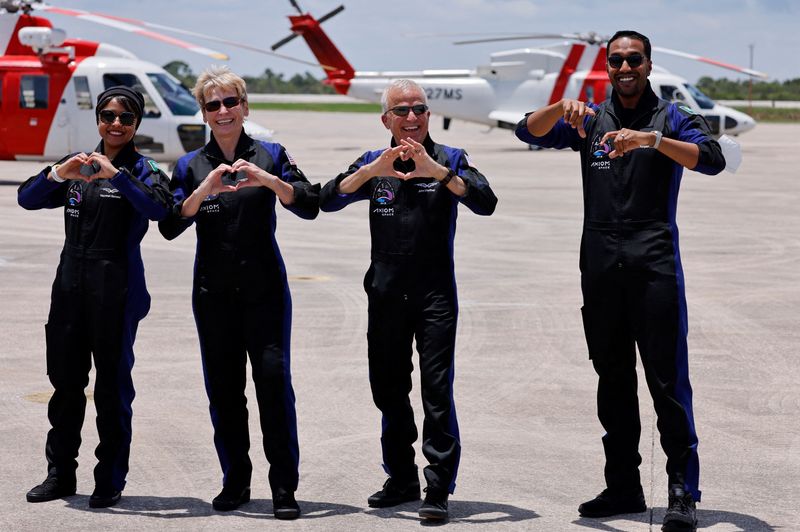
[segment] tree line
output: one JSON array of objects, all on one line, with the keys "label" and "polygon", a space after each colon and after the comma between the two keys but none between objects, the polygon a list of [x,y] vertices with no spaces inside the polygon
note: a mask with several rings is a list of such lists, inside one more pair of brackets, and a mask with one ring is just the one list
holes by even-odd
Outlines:
[{"label": "tree line", "polygon": [[750,95],[750,80],[713,79],[709,77],[703,77],[697,82],[697,87],[712,99],[719,100],[783,100],[800,101],[800,78],[782,81],[773,81],[767,82],[755,80],[752,84],[752,95]]},{"label": "tree line", "polygon": [[[242,76],[247,86],[247,91],[254,94],[261,93],[310,94],[332,94],[336,92],[307,71],[303,74],[296,74],[285,80],[284,73],[277,73],[268,68],[259,77],[247,76]],[[197,78],[189,65],[182,61],[173,61],[162,67],[190,89],[195,85]]]}]

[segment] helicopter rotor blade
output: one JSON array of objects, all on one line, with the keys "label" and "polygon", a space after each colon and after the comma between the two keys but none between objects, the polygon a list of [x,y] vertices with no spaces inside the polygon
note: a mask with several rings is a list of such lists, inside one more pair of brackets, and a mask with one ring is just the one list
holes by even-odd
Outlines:
[{"label": "helicopter rotor blade", "polygon": [[52,6],[36,5],[35,9],[57,14],[64,15],[107,26],[120,30],[136,34],[163,42],[203,55],[216,59],[225,60],[229,59],[228,55],[221,52],[200,46],[145,29],[149,27],[158,27],[140,21],[79,10],[67,9]]},{"label": "helicopter rotor blade", "polygon": [[334,70],[333,67],[277,53],[255,46],[169,26],[132,19],[78,10],[71,10],[49,6],[36,6],[36,9],[47,11],[53,13],[71,16],[84,20],[112,27],[161,41],[219,60],[228,60],[229,56],[224,53],[180,40],[144,28],[148,28],[170,32],[218,43],[315,67],[320,67],[326,70]]},{"label": "helicopter rotor blade", "polygon": [[[291,41],[296,38],[299,34],[294,32],[280,40],[271,46],[270,48],[273,52]],[[341,5],[316,20],[317,24],[321,24],[326,21],[335,16],[341,12],[345,9],[344,5]],[[293,0],[289,0],[293,3],[292,4],[296,6],[296,4]]]},{"label": "helicopter rotor blade", "polygon": [[535,34],[522,34],[514,36],[473,39],[458,41],[454,42],[455,45],[460,45],[486,43],[518,40],[541,39],[559,39],[563,38],[579,40],[581,36],[577,34],[562,33],[560,34],[555,33],[551,34],[545,33],[537,33]]},{"label": "helicopter rotor blade", "polygon": [[694,60],[702,62],[726,69],[742,73],[754,77],[765,79],[769,78],[768,74],[758,71],[722,62],[693,54],[688,53],[666,48],[653,46],[652,50],[667,54]]}]

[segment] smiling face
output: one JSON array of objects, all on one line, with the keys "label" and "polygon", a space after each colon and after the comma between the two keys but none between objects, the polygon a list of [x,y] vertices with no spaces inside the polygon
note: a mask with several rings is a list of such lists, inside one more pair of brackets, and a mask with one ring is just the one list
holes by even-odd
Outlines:
[{"label": "smiling face", "polygon": [[647,86],[647,80],[652,68],[652,62],[646,57],[644,43],[640,40],[628,37],[622,37],[615,40],[609,45],[608,56],[616,55],[625,58],[634,55],[641,55],[644,59],[638,67],[632,69],[626,60],[619,68],[614,68],[607,61],[607,72],[613,87],[625,107],[634,107]]},{"label": "smiling face", "polygon": [[[135,125],[126,126],[122,125],[119,118],[117,117],[112,124],[107,124],[102,121],[98,122],[98,130],[104,144],[104,152],[109,155],[118,153],[120,149],[133,139],[136,129]],[[112,111],[117,116],[125,112],[129,112],[116,98],[112,98],[105,106],[102,110],[107,110]]]},{"label": "smiling face", "polygon": [[[397,144],[404,139],[409,138],[421,144],[428,135],[428,126],[430,111],[426,111],[419,115],[409,112],[407,116],[397,116],[388,110],[381,118],[385,127],[390,130]],[[421,89],[409,88],[393,88],[387,95],[387,108],[391,109],[397,106],[411,106],[426,103],[426,98]]]},{"label": "smiling face", "polygon": [[[221,141],[229,140],[235,143],[239,139],[245,118],[249,113],[247,102],[242,99],[238,105],[230,108],[221,105],[217,111],[206,111],[204,107],[202,110],[204,121],[208,123],[218,142]],[[204,100],[206,103],[214,101],[220,101],[230,97],[240,97],[235,88],[212,87],[204,92]]]}]

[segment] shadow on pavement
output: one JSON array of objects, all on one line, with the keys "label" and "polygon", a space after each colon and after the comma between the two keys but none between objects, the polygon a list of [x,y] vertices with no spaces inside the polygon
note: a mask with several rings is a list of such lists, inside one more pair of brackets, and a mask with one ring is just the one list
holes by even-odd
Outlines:
[{"label": "shadow on pavement", "polygon": [[[538,514],[534,511],[506,504],[486,502],[451,500],[449,504],[449,511],[450,517],[447,521],[439,522],[425,520],[421,523],[425,526],[436,526],[451,522],[482,524],[486,524],[506,522],[519,522],[539,518]],[[374,509],[369,509],[364,513],[386,519],[394,518],[420,521],[417,511],[422,501],[403,504],[394,508]]]},{"label": "shadow on pavement", "polygon": [[[165,519],[175,519],[191,517],[218,516],[228,515],[258,519],[274,519],[272,512],[273,509],[271,499],[253,499],[236,510],[229,512],[218,512],[213,510],[209,501],[190,497],[163,497],[141,496],[127,496],[123,495],[122,499],[115,507],[104,509],[89,509],[88,504],[88,496],[71,497],[67,501],[70,508],[78,510],[97,512],[104,512],[122,515],[134,515]],[[313,519],[362,512],[361,508],[345,505],[323,502],[314,502],[298,500],[301,510],[301,519]]]},{"label": "shadow on pavement", "polygon": [[[717,510],[711,510],[697,509],[698,528],[702,529],[711,528],[720,524],[731,524],[742,530],[750,532],[775,532],[779,528],[751,515]],[[579,518],[571,523],[596,530],[615,532],[623,530],[615,527],[609,523],[623,519],[629,522],[639,522],[645,524],[650,524],[650,509],[649,511],[639,514],[628,514],[624,516],[617,516],[606,518]],[[653,509],[653,526],[660,529],[666,509],[657,507]]]}]

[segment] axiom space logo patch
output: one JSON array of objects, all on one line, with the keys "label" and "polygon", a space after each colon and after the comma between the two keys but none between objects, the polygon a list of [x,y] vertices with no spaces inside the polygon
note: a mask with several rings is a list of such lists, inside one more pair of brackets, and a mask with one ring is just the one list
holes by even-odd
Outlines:
[{"label": "axiom space logo patch", "polygon": [[395,192],[390,182],[385,179],[381,179],[378,183],[373,193],[372,200],[377,204],[386,206],[393,204],[395,197]]},{"label": "axiom space logo patch", "polygon": [[73,181],[68,190],[68,195],[67,200],[69,205],[74,207],[80,205],[82,201],[82,196],[81,183],[77,181]]},{"label": "axiom space logo patch", "polygon": [[599,135],[595,137],[595,138],[592,144],[592,156],[595,158],[602,158],[607,157],[609,153],[613,150],[610,139],[601,145],[600,139],[603,138]]}]

